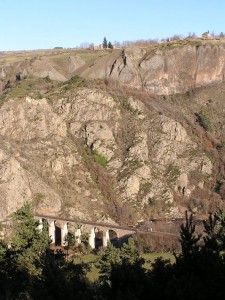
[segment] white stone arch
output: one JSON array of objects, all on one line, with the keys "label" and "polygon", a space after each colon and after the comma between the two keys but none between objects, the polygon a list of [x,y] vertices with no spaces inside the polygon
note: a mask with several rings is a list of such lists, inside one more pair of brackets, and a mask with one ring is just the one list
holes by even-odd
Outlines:
[{"label": "white stone arch", "polygon": [[96,226],[95,229],[95,248],[98,248],[103,246],[104,242],[103,243],[104,239],[105,232],[104,228]]},{"label": "white stone arch", "polygon": [[55,223],[55,244],[63,246],[67,245],[66,244],[66,243],[65,239],[68,232],[68,222],[56,220]]}]

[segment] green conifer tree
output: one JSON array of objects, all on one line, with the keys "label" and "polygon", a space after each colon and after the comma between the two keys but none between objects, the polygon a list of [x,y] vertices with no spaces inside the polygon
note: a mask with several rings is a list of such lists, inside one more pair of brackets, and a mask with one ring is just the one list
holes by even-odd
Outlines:
[{"label": "green conifer tree", "polygon": [[109,50],[110,49],[113,49],[113,46],[111,42],[109,40],[108,45]]},{"label": "green conifer tree", "polygon": [[106,49],[108,45],[106,37],[104,37],[103,42],[103,48]]}]

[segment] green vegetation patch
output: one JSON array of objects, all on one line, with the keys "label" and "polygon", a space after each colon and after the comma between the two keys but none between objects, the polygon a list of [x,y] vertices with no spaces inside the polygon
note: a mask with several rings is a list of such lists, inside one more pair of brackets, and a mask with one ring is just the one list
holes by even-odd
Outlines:
[{"label": "green vegetation patch", "polygon": [[161,257],[164,260],[170,260],[172,264],[175,263],[175,257],[173,253],[169,252],[154,252],[150,253],[145,253],[141,255],[145,260],[144,267],[144,268],[148,269],[152,269],[152,263],[157,259]]},{"label": "green vegetation patch", "polygon": [[212,126],[210,121],[208,117],[201,111],[197,114],[196,113],[197,119],[197,121],[200,125],[201,126],[207,131],[211,131],[212,130]]},{"label": "green vegetation patch", "polygon": [[53,89],[58,83],[52,81],[48,76],[44,78],[31,78],[33,77],[26,78],[14,83],[10,83],[8,87],[6,92],[1,96],[0,97],[0,106],[4,104],[3,103],[12,98],[16,98],[21,99],[29,95],[37,99],[42,99],[46,93]]},{"label": "green vegetation patch", "polygon": [[64,86],[63,86],[65,90],[70,90],[76,88],[83,87],[87,87],[88,85],[88,81],[86,79],[76,75],[77,76],[75,76],[68,80]]},{"label": "green vegetation patch", "polygon": [[24,97],[29,94],[32,90],[33,84],[32,85],[32,80],[26,79],[24,79],[14,85],[12,85],[6,95],[6,98],[20,98]]},{"label": "green vegetation patch", "polygon": [[[90,268],[87,273],[87,278],[92,282],[98,280],[100,275],[99,270],[96,265],[98,265],[99,261],[100,261],[101,257],[100,255],[92,254],[87,254],[85,255],[77,255],[75,259],[75,263],[80,264],[84,263],[89,265]],[[166,260],[170,260],[172,264],[175,263],[175,258],[173,254],[169,252],[154,252],[150,253],[146,253],[141,255],[141,257],[145,260],[144,267],[145,269],[150,270],[152,269],[152,263],[157,259],[161,257],[162,259]]]},{"label": "green vegetation patch", "polygon": [[77,255],[74,260],[75,263],[79,264],[86,263],[84,264],[89,264],[90,268],[87,273],[87,278],[92,282],[98,279],[99,277],[99,270],[97,269],[96,264],[100,259],[101,258],[99,255],[93,254],[86,254],[84,255],[80,254],[82,255]]},{"label": "green vegetation patch", "polygon": [[97,150],[94,150],[93,153],[94,158],[97,163],[104,167],[106,167],[106,166],[108,162],[107,158],[99,153],[98,152]]}]

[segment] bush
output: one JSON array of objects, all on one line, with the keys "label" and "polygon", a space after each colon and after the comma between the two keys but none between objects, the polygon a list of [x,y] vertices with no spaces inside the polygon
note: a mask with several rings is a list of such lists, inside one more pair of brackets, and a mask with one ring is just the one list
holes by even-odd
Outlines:
[{"label": "bush", "polygon": [[91,245],[82,243],[78,245],[77,248],[79,252],[85,255],[90,254],[92,251]]},{"label": "bush", "polygon": [[83,87],[87,87],[87,81],[86,79],[76,75],[76,76],[73,77],[67,81],[65,86],[65,90],[69,90],[73,88]]},{"label": "bush", "polygon": [[47,82],[51,82],[51,80],[48,74],[45,78],[44,76],[44,80]]},{"label": "bush", "polygon": [[197,114],[196,113],[197,117],[197,120],[200,125],[207,131],[211,131],[212,128],[210,120],[209,120],[205,114],[201,111]]}]

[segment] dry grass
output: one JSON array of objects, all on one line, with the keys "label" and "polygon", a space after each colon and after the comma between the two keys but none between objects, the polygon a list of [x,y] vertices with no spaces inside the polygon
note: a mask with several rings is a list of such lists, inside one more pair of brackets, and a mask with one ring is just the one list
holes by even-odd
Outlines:
[{"label": "dry grass", "polygon": [[88,50],[86,51],[80,52],[80,51],[78,52],[80,57],[86,62],[88,62],[96,59],[110,54],[112,52],[110,51],[105,51],[101,50],[103,51],[95,50]]}]

